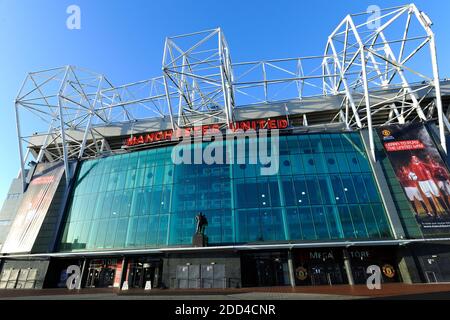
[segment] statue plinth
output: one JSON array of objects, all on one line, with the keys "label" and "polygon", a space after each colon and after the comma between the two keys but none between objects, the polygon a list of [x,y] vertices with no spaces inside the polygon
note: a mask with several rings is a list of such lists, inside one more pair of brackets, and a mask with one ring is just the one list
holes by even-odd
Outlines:
[{"label": "statue plinth", "polygon": [[195,247],[206,247],[208,244],[208,238],[206,235],[199,233],[195,233],[192,239],[192,245]]}]

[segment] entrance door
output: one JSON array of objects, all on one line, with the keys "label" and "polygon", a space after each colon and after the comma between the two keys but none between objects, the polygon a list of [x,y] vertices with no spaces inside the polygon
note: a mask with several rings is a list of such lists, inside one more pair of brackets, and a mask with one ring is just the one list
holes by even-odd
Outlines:
[{"label": "entrance door", "polygon": [[86,287],[97,287],[99,282],[99,277],[101,269],[99,268],[89,268],[87,280],[86,285]]},{"label": "entrance door", "polygon": [[288,285],[287,272],[287,263],[281,259],[277,258],[256,258],[256,264],[258,280],[258,286],[281,286]]},{"label": "entrance door", "polygon": [[434,283],[438,282],[441,277],[441,271],[439,267],[439,258],[437,257],[425,257],[424,259],[423,257],[424,267],[424,271],[427,283]]},{"label": "entrance door", "polygon": [[311,275],[311,285],[331,285],[342,284],[343,280],[342,273],[339,267],[335,264],[324,264],[322,265],[318,265],[312,266],[310,271]]},{"label": "entrance door", "polygon": [[367,280],[368,274],[366,274],[366,269],[362,266],[352,266],[352,271],[353,277],[355,284],[365,284]]},{"label": "entrance door", "polygon": [[130,270],[129,281],[129,285],[134,288],[144,288],[148,280],[152,283],[152,287],[155,286],[155,266],[149,263],[136,263],[131,266]]},{"label": "entrance door", "polygon": [[116,259],[101,259],[97,260],[91,260],[88,269],[88,273],[86,281],[86,287],[111,287],[114,285],[114,281],[117,263]]},{"label": "entrance door", "polygon": [[98,287],[108,287],[113,286],[114,282],[115,272],[115,270],[111,268],[104,268],[99,272]]}]

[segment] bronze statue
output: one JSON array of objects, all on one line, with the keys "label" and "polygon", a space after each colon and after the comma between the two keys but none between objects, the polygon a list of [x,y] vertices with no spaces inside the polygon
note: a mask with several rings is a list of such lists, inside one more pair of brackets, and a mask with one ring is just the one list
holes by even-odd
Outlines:
[{"label": "bronze statue", "polygon": [[208,224],[208,222],[206,216],[201,212],[195,217],[196,221],[196,234],[204,234],[205,230],[205,228]]}]

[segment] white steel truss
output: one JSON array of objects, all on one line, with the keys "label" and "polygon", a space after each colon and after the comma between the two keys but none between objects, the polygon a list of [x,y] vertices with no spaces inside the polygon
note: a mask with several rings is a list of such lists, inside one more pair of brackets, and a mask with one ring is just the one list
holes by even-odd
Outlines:
[{"label": "white steel truss", "polygon": [[[173,127],[189,127],[201,122],[207,118],[220,123],[230,123],[232,119],[232,108],[234,104],[234,98],[232,88],[233,79],[230,54],[227,42],[221,29],[216,29],[171,37],[166,39],[162,64],[165,84],[167,89],[167,102]],[[176,88],[178,95],[171,95],[168,85],[169,83]]]},{"label": "white steel truss", "polygon": [[[371,12],[349,15],[345,17],[328,38],[325,54],[331,56],[324,58],[323,67],[323,75],[339,73],[339,77],[324,77],[324,94],[335,94],[339,92],[345,92],[346,97],[344,113],[344,120],[348,127],[369,127],[371,153],[374,158],[374,150],[372,116],[384,109],[390,109],[390,117],[387,123],[397,122],[401,123],[405,122],[405,118],[417,118],[421,120],[426,120],[432,116],[432,112],[427,113],[421,105],[421,98],[417,92],[433,91],[436,97],[435,102],[426,107],[436,106],[437,110],[440,138],[442,147],[446,153],[441,95],[434,34],[431,28],[432,22],[424,12],[419,11],[414,4],[381,10],[378,15]],[[388,98],[381,98],[375,91],[395,88],[396,92]],[[411,84],[421,82],[420,88],[413,90]]]},{"label": "white steel truss", "polygon": [[[115,87],[103,76],[81,68],[70,66],[29,73],[16,97],[15,104],[21,168],[23,173],[31,156],[37,161],[64,161],[66,166],[66,180],[70,180],[69,161],[98,155],[109,149],[107,140],[95,129],[100,126],[116,123],[137,122],[144,119],[155,118],[164,119],[172,129],[194,126],[206,120],[227,125],[233,122],[235,109],[249,105],[255,106],[282,101],[294,101],[300,105],[309,97],[332,96],[342,97],[341,107],[332,121],[341,122],[350,130],[361,128],[369,128],[371,153],[374,158],[373,123],[372,118],[382,113],[389,113],[382,124],[429,120],[437,116],[442,148],[446,151],[444,128],[450,128],[449,120],[443,115],[434,33],[431,20],[413,4],[382,10],[377,14],[369,12],[347,15],[329,36],[323,55],[249,62],[232,63],[228,45],[221,28],[166,38],[162,63],[162,76]],[[431,92],[435,100],[425,105],[424,100]],[[303,114],[304,124],[309,122]],[[391,94],[380,94],[387,91]]]}]

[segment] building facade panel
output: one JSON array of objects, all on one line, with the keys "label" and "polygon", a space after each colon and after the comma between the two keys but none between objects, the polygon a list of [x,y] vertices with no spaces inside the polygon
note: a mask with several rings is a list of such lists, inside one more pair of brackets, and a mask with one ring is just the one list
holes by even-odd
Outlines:
[{"label": "building facade panel", "polygon": [[[239,156],[237,145],[243,141],[233,142],[235,153],[234,164],[173,164],[172,157],[173,146],[150,149],[82,162],[77,176],[63,231],[60,251],[97,250],[133,248],[157,248],[175,246],[190,246],[195,229],[194,218],[198,212],[204,213],[208,220],[207,234],[210,245],[241,244],[280,241],[320,241],[362,239],[391,239],[392,234],[359,133],[328,133],[320,134],[287,135],[279,137],[279,171],[274,175],[261,175],[261,163],[252,163],[248,152]],[[248,151],[250,145],[260,143],[256,137],[245,142]],[[209,147],[204,142],[200,151],[204,152]],[[223,148],[225,154],[231,150]],[[220,147],[228,145],[224,141]]]}]

